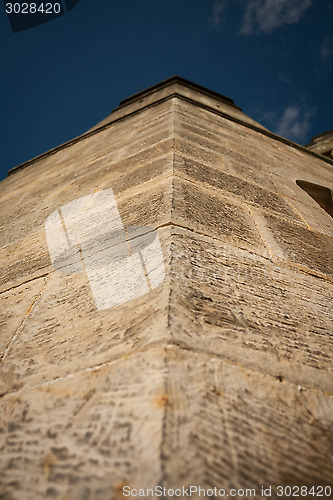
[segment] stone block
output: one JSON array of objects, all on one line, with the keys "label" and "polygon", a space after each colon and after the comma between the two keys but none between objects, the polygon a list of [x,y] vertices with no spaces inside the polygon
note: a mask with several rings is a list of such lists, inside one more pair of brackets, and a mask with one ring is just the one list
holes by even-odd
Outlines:
[{"label": "stone block", "polygon": [[0,497],[15,500],[34,500],[38,498],[68,498],[75,500],[104,500],[108,498],[122,498],[122,487],[127,484],[133,487],[154,487],[161,475],[160,453],[163,436],[162,425],[165,407],[164,354],[161,349],[142,355],[129,357],[93,370],[84,370],[49,384],[40,385],[23,392],[14,393],[0,399]]},{"label": "stone block", "polygon": [[219,168],[215,168],[211,166],[207,166],[195,160],[176,155],[175,162],[175,172],[185,176],[193,182],[207,185],[211,188],[221,191],[224,196],[231,196],[235,199],[274,213],[298,222],[303,222],[287,198],[272,191],[261,187],[251,182],[251,183],[237,176],[231,175]]},{"label": "stone block", "polygon": [[174,192],[172,216],[172,221],[177,225],[184,226],[194,231],[216,238],[225,242],[229,242],[237,247],[246,248],[259,253],[265,253],[262,241],[247,207],[239,203],[235,203],[229,199],[211,190],[205,189],[191,182],[187,182],[174,177]]},{"label": "stone block", "polygon": [[236,248],[222,241],[214,240],[181,228],[174,228],[172,240],[170,323],[176,343],[186,348],[209,354],[217,354],[232,362],[287,379],[296,384],[332,390],[332,365],[333,345],[332,341],[333,319],[331,304],[333,284],[279,266],[256,254]]},{"label": "stone block", "polygon": [[[160,344],[168,340],[170,335],[167,330],[167,322],[166,315],[169,291],[166,278],[161,285],[149,292],[119,306],[103,310],[97,309],[87,276],[85,272],[72,274],[53,270],[45,279],[45,287],[27,314],[17,337],[10,347],[1,367],[2,372],[6,378],[11,381],[11,391],[14,386],[30,386],[61,377],[73,372],[98,365],[139,350],[146,349],[148,345]],[[164,258],[164,266],[167,271],[169,258],[169,228],[158,230]],[[19,305],[19,298],[12,297],[11,307],[15,310]],[[3,333],[8,336],[12,335],[12,329],[8,324]]]}]

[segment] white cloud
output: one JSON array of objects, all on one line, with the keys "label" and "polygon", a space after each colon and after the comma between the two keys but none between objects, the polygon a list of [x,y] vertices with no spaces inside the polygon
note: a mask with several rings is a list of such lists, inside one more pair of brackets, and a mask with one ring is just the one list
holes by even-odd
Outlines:
[{"label": "white cloud", "polygon": [[305,140],[308,133],[310,129],[310,122],[312,115],[313,117],[314,110],[304,109],[301,107],[294,105],[289,105],[285,110],[276,127],[276,133],[281,136],[296,142],[301,143]]},{"label": "white cloud", "polygon": [[241,30],[242,34],[247,35],[257,33],[270,33],[274,30],[285,24],[297,23],[307,9],[311,6],[312,0],[248,0],[243,17],[243,22]]},{"label": "white cloud", "polygon": [[323,62],[324,61],[325,62],[333,56],[333,37],[331,37],[327,36],[324,40],[321,46],[320,51],[320,56]]},{"label": "white cloud", "polygon": [[214,26],[218,26],[220,24],[221,20],[221,15],[224,9],[226,2],[226,0],[218,0],[220,1],[215,1],[213,9],[213,13],[212,15],[211,22]]}]

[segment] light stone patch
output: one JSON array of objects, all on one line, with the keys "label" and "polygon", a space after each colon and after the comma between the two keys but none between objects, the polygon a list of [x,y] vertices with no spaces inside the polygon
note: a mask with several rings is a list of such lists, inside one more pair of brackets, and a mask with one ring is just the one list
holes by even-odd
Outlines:
[{"label": "light stone patch", "polygon": [[131,228],[129,238],[133,239],[132,248],[125,231],[112,189],[108,189],[71,201],[49,215],[45,222],[45,228],[49,252],[52,264],[56,270],[68,273],[72,273],[86,271],[98,311],[117,306],[141,296],[160,285],[164,281],[165,275],[163,256],[157,232],[148,228]]}]

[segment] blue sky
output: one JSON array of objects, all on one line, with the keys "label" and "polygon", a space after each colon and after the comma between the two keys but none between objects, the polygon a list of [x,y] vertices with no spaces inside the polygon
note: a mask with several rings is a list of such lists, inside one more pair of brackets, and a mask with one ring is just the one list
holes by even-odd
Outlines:
[{"label": "blue sky", "polygon": [[166,1],[128,0],[117,2],[110,0],[80,0],[76,7],[66,14],[45,24],[13,34],[2,2],[0,6],[0,40],[2,63],[0,122],[1,180],[5,177],[9,169],[83,133],[107,115],[124,98],[176,74],[229,97],[249,115],[274,132],[301,144],[309,143],[311,137],[333,128],[333,33],[332,29],[333,5],[332,0],[170,0]]}]

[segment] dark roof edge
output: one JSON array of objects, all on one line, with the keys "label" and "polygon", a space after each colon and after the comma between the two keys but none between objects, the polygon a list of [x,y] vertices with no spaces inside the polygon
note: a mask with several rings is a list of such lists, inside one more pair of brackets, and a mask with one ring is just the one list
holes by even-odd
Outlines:
[{"label": "dark roof edge", "polygon": [[308,154],[333,165],[333,159],[328,158],[313,151],[304,146],[297,144],[270,131],[256,126],[222,112],[177,93],[173,93],[154,102],[125,115],[114,120],[100,127],[75,138],[52,149],[28,161],[13,168],[8,171],[7,177],[19,170],[25,168],[41,159],[56,153],[59,151],[96,134],[110,127],[115,123],[122,121],[128,117],[136,114],[143,110],[153,107],[172,98],[176,97],[183,100],[200,107],[229,120],[251,129],[276,140]]},{"label": "dark roof edge", "polygon": [[158,91],[162,89],[177,83],[194,90],[198,91],[223,102],[233,107],[242,111],[242,109],[234,104],[234,100],[230,98],[219,93],[185,79],[176,75],[173,76],[139,92],[120,101],[119,106],[114,111],[127,105],[131,104],[136,101],[148,95]]}]

